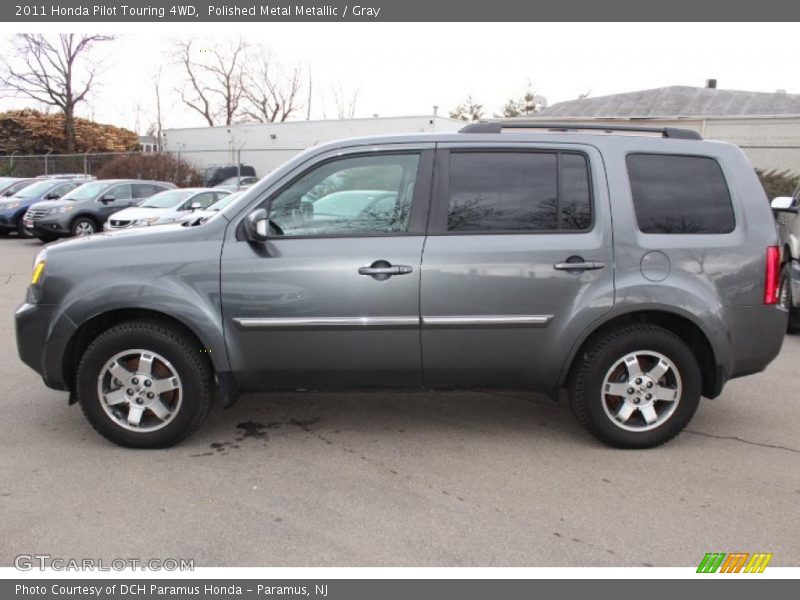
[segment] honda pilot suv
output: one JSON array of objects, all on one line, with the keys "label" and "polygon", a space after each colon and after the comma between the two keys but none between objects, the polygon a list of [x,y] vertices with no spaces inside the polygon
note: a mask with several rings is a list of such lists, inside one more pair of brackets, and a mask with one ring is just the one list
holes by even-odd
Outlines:
[{"label": "honda pilot suv", "polygon": [[734,145],[704,140],[687,130],[509,122],[467,125],[460,133],[395,136],[335,142],[301,153],[206,220],[97,235],[45,246],[36,258],[26,300],[15,313],[19,355],[52,388],[66,390],[100,434],[124,447],[167,447],[186,437],[205,419],[215,394],[226,408],[244,391],[416,388],[437,389],[515,388],[539,391],[558,399],[564,389],[578,421],[600,441],[622,448],[651,448],[676,436],[690,422],[701,397],[719,397],[727,380],[762,371],[780,352],[788,313],[777,301],[780,260],[776,228],[764,191],[743,153]]}]

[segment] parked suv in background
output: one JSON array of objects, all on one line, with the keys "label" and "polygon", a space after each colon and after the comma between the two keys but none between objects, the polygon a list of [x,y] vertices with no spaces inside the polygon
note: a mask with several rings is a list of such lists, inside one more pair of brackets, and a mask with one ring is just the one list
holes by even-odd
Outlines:
[{"label": "parked suv in background", "polygon": [[[183,439],[204,420],[217,388],[223,407],[231,406],[240,393],[290,389],[408,388],[520,388],[542,391],[556,399],[565,387],[578,421],[601,441],[621,448],[655,447],[677,435],[691,419],[702,396],[717,397],[729,379],[762,371],[780,351],[788,312],[777,303],[779,255],[776,227],[762,188],[743,152],[731,144],[701,140],[694,131],[632,127],[634,135],[607,134],[609,126],[514,123],[471,124],[460,133],[396,136],[336,142],[308,150],[276,170],[205,222],[138,229],[45,247],[36,258],[27,300],[16,312],[17,345],[22,360],[41,374],[48,387],[67,390],[94,427],[109,440],[130,447],[164,447]],[[352,210],[318,210],[333,193],[359,204]],[[371,212],[364,196],[392,199]]]},{"label": "parked suv in background", "polygon": [[23,216],[30,205],[41,201],[58,199],[81,184],[71,179],[54,179],[40,179],[29,185],[25,186],[14,195],[8,198],[0,199],[0,234],[4,235],[10,232],[17,232],[20,237],[29,237],[23,225]]},{"label": "parked suv in background", "polygon": [[27,231],[43,241],[52,241],[57,238],[73,236],[82,237],[100,231],[109,216],[123,209],[137,204],[156,193],[177,187],[169,182],[135,180],[97,180],[82,185],[59,200],[36,203],[29,208],[24,217],[24,225]]},{"label": "parked suv in background", "polygon": [[113,215],[105,224],[104,230],[111,231],[132,227],[167,224],[179,221],[194,211],[204,210],[230,193],[226,191],[207,188],[184,188],[163,191],[148,198],[137,206],[125,209]]},{"label": "parked suv in background", "polygon": [[778,224],[781,249],[781,261],[782,265],[779,296],[781,304],[789,311],[789,319],[787,329],[790,333],[800,333],[800,187],[791,196],[775,198],[771,204]]}]

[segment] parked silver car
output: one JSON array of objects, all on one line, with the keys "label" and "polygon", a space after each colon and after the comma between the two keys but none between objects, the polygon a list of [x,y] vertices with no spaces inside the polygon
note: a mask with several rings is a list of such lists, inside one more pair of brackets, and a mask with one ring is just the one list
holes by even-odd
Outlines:
[{"label": "parked silver car", "polygon": [[111,216],[104,226],[104,231],[112,231],[125,228],[157,225],[178,222],[193,211],[199,211],[207,208],[229,194],[227,190],[219,190],[208,188],[186,188],[169,190],[158,193],[143,201],[137,206],[124,209]]}]

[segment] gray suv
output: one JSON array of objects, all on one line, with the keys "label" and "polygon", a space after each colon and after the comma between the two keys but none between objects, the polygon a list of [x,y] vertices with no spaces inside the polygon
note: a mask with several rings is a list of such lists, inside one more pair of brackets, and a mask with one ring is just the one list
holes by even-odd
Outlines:
[{"label": "gray suv", "polygon": [[177,187],[170,182],[137,180],[98,180],[84,184],[57,200],[34,203],[23,216],[23,224],[27,233],[47,242],[52,241],[60,237],[82,237],[100,231],[110,215],[129,207],[134,206],[153,195]]},{"label": "gray suv", "polygon": [[702,140],[693,132],[676,129],[601,130],[576,124],[486,123],[467,126],[460,133],[396,136],[337,142],[308,150],[275,171],[209,219],[102,235],[46,246],[36,258],[26,301],[15,313],[19,356],[53,388],[66,390],[99,433],[119,445],[164,448],[188,436],[204,419],[216,394],[226,408],[243,392],[302,389],[515,388],[537,390],[558,399],[564,389],[580,424],[605,443],[622,448],[654,447],[676,436],[692,418],[701,397],[717,397],[729,379],[762,371],[780,351],[788,313],[777,301],[780,260],[775,223],[759,181],[743,153],[733,145]]}]

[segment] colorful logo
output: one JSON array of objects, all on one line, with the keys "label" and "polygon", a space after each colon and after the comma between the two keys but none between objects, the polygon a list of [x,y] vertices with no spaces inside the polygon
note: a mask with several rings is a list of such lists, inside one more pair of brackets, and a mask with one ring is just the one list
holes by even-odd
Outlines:
[{"label": "colorful logo", "polygon": [[763,573],[773,557],[773,553],[706,553],[699,565],[696,572],[699,573]]}]

